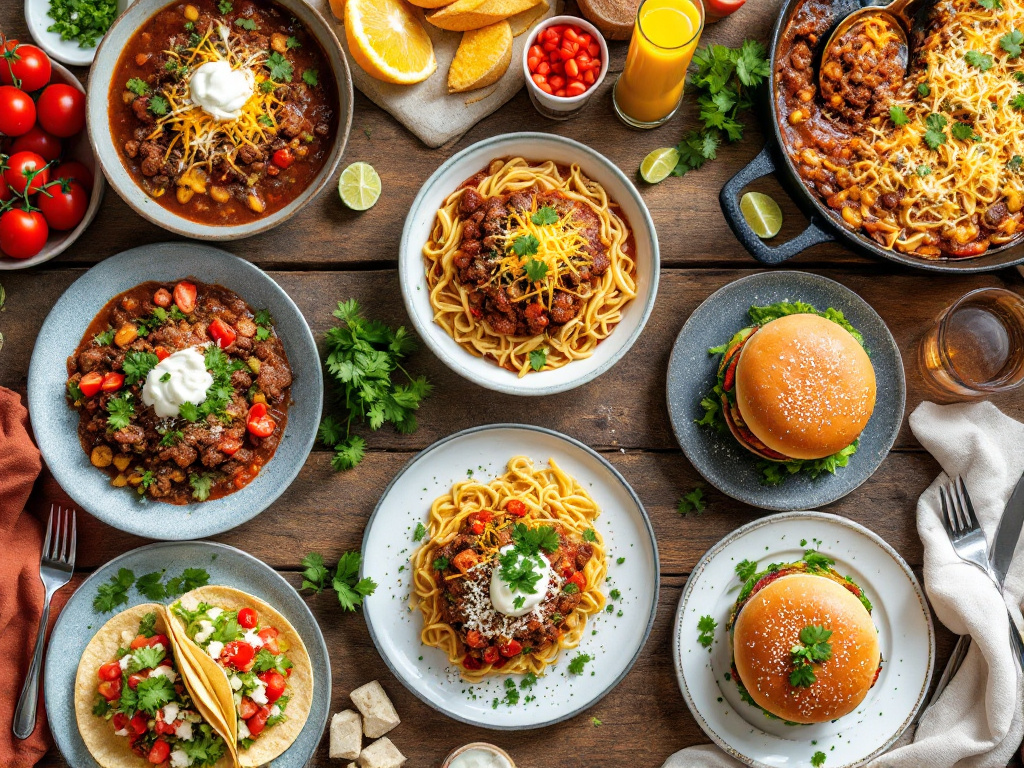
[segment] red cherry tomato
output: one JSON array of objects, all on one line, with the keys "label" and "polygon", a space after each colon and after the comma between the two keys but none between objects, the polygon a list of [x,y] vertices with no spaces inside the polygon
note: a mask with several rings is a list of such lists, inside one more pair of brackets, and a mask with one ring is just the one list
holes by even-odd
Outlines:
[{"label": "red cherry tomato", "polygon": [[168,743],[162,739],[158,739],[151,747],[147,758],[149,763],[157,765],[163,763],[169,759],[170,751],[170,747]]},{"label": "red cherry tomato", "polygon": [[135,649],[143,647],[154,647],[158,645],[162,646],[165,650],[170,648],[169,638],[163,634],[156,634],[151,637],[147,637],[143,635],[138,635],[132,642],[131,647]]},{"label": "red cherry tomato", "polygon": [[258,676],[266,685],[266,695],[269,703],[272,704],[278,700],[284,693],[286,686],[286,681],[285,677],[275,670],[269,670]]},{"label": "red cherry tomato", "polygon": [[488,664],[493,664],[499,660],[500,656],[498,649],[493,646],[486,648],[483,654],[483,661]]},{"label": "red cherry tomato", "polygon": [[229,347],[235,341],[236,333],[234,329],[220,318],[215,318],[210,324],[208,328],[209,334],[217,343],[218,347],[222,349]]},{"label": "red cherry tomato", "polygon": [[129,688],[133,690],[136,690],[140,682],[147,679],[147,675],[142,675],[137,673],[129,675],[127,683]]},{"label": "red cherry tomato", "polygon": [[15,139],[11,146],[10,154],[26,151],[33,152],[41,156],[48,161],[54,161],[58,159],[61,153],[61,143],[59,139],[46,132],[36,124],[28,131]]},{"label": "red cherry tomato", "polygon": [[506,503],[505,511],[517,517],[522,517],[526,515],[528,511],[527,505],[523,502],[517,499],[512,499]]},{"label": "red cherry tomato", "polygon": [[743,6],[745,0],[709,0],[705,5],[706,17],[706,23],[712,23],[728,16]]},{"label": "red cherry tomato", "polygon": [[267,406],[263,403],[256,403],[250,408],[247,420],[247,428],[250,433],[257,437],[263,438],[268,437],[273,433],[277,425],[276,421],[268,415]]},{"label": "red cherry tomato", "polygon": [[246,629],[252,629],[258,624],[258,615],[256,611],[248,606],[239,610],[237,619],[240,626]]},{"label": "red cherry tomato", "polygon": [[197,290],[195,285],[187,281],[183,281],[176,284],[173,293],[174,301],[180,311],[187,315],[192,313],[195,309],[196,304]]},{"label": "red cherry tomato", "polygon": [[466,644],[475,649],[480,649],[487,646],[488,642],[478,630],[470,630],[467,634]]},{"label": "red cherry tomato", "polygon": [[289,148],[286,148],[275,151],[272,157],[272,163],[282,169],[288,169],[293,163],[295,158],[293,153]]},{"label": "red cherry tomato", "polygon": [[243,697],[239,706],[239,712],[241,719],[245,720],[249,719],[258,712],[259,708],[249,697]]},{"label": "red cherry tomato", "polygon": [[586,585],[586,581],[585,577],[581,571],[577,571],[570,577],[568,581],[578,587],[578,589],[582,591]]},{"label": "red cherry tomato", "polygon": [[522,652],[522,644],[515,640],[511,640],[506,644],[500,644],[498,647],[499,653],[506,658],[511,658]]},{"label": "red cherry tomato", "polygon": [[7,201],[14,197],[14,193],[8,187],[3,178],[2,172],[0,172],[0,202]]},{"label": "red cherry tomato", "polygon": [[120,678],[113,680],[100,682],[98,686],[98,691],[101,696],[108,701],[114,701],[120,698],[122,687],[122,680]]},{"label": "red cherry tomato", "polygon": [[255,654],[252,646],[247,643],[239,641],[232,641],[224,646],[219,660],[226,666],[231,666],[241,671],[248,671],[252,664]]},{"label": "red cherry tomato", "polygon": [[273,654],[281,653],[276,639],[280,633],[274,627],[267,627],[259,632],[258,635],[263,642],[265,647]]},{"label": "red cherry tomato", "polygon": [[19,136],[30,130],[35,123],[37,112],[36,105],[26,93],[11,85],[2,85],[0,89],[0,132],[9,136]]},{"label": "red cherry tomato", "polygon": [[463,667],[467,670],[472,671],[480,670],[482,666],[481,662],[473,656],[467,654],[463,659],[462,662]]},{"label": "red cherry tomato", "polygon": [[7,85],[16,85],[26,92],[36,91],[46,85],[50,80],[52,69],[50,60],[42,50],[34,45],[21,44],[13,40],[7,42],[0,65],[0,83]]},{"label": "red cherry tomato", "polygon": [[57,230],[71,230],[78,226],[84,218],[89,204],[89,195],[81,185],[73,181],[63,181],[60,186],[50,186],[37,197],[36,204],[46,219],[51,228]]},{"label": "red cherry tomato", "polygon": [[112,372],[104,376],[101,386],[101,390],[105,392],[114,392],[119,390],[123,384],[125,378],[123,374]]},{"label": "red cherry tomato", "polygon": [[573,97],[583,95],[596,81],[595,71],[600,74],[601,65],[599,44],[578,25],[552,25],[538,33],[535,44],[528,53],[527,64],[533,81],[540,90],[559,97]]},{"label": "red cherry tomato", "polygon": [[39,97],[37,104],[38,121],[45,130],[54,135],[63,138],[79,133],[85,127],[85,94],[72,86],[59,83],[55,83],[46,87]]},{"label": "red cherry tomato", "polygon": [[86,398],[91,398],[99,392],[103,381],[103,375],[94,371],[85,374],[79,382],[79,389]]},{"label": "red cherry tomato", "polygon": [[50,172],[51,180],[55,180],[66,178],[78,181],[86,190],[91,192],[93,185],[94,178],[92,173],[85,165],[80,162],[72,160],[64,162],[59,165]]},{"label": "red cherry tomato", "polygon": [[252,736],[258,736],[264,729],[271,710],[269,706],[262,706],[257,713],[247,720],[246,724]]},{"label": "red cherry tomato", "polygon": [[140,735],[146,733],[147,729],[147,716],[144,712],[138,711],[132,717],[129,723],[129,727],[135,734]]},{"label": "red cherry tomato", "polygon": [[[8,187],[19,195],[36,194],[49,180],[49,173],[46,160],[35,152],[23,151],[11,155],[7,161],[7,167],[3,172],[4,178]],[[28,181],[31,175],[31,183]]]},{"label": "red cherry tomato", "polygon": [[45,219],[38,211],[25,211],[21,209],[11,209],[0,215],[0,251],[14,259],[28,259],[39,253],[45,245],[49,234],[49,229]]},{"label": "red cherry tomato", "polygon": [[129,718],[124,713],[118,712],[113,714],[112,723],[116,732],[124,729],[129,725]]},{"label": "red cherry tomato", "polygon": [[154,353],[160,362],[167,358],[170,354],[167,349],[161,346],[157,346],[154,350]]},{"label": "red cherry tomato", "polygon": [[158,709],[158,717],[154,725],[155,732],[162,735],[171,735],[175,733],[175,728],[173,723],[166,723],[161,719],[162,715]]},{"label": "red cherry tomato", "polygon": [[116,660],[105,664],[100,667],[98,671],[98,676],[100,680],[110,681],[121,678],[122,671],[120,665]]}]

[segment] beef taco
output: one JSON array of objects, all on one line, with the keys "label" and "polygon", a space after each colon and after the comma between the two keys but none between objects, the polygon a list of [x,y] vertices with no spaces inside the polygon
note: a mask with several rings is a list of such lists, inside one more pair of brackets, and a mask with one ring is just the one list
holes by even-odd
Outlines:
[{"label": "beef taco", "polygon": [[311,709],[314,684],[310,659],[300,636],[288,621],[270,605],[237,589],[221,586],[205,586],[185,594],[169,608],[171,628],[177,642],[192,661],[192,669],[201,679],[201,683],[216,699],[227,721],[229,735],[237,745],[240,766],[259,766],[279,756],[294,742],[303,727]]},{"label": "beef taco", "polygon": [[173,768],[229,768],[236,765],[233,743],[227,739],[228,729],[215,698],[206,690],[194,687],[186,675],[192,662],[184,657],[170,634],[165,606],[145,603],[122,612],[107,621],[86,646],[78,667],[75,686],[75,707],[79,730],[90,753],[103,768],[150,768],[156,764]]}]

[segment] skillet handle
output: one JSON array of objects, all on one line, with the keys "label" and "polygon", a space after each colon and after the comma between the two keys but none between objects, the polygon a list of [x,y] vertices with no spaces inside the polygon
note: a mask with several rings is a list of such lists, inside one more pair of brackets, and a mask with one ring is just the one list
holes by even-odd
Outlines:
[{"label": "skillet handle", "polygon": [[724,185],[719,196],[720,204],[725,218],[737,238],[756,260],[765,265],[776,265],[791,258],[814,245],[835,240],[834,236],[818,226],[812,217],[807,227],[801,234],[777,247],[769,247],[754,232],[747,223],[740,209],[740,193],[752,181],[775,172],[778,168],[768,145],[759,154]]}]

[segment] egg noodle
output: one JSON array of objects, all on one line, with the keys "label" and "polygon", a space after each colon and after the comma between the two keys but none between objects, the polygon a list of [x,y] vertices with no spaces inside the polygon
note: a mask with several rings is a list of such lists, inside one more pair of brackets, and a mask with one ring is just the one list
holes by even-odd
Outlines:
[{"label": "egg noodle", "polygon": [[[518,456],[509,460],[507,473],[485,484],[474,480],[456,483],[450,492],[436,499],[431,507],[427,529],[429,538],[413,555],[413,596],[425,618],[420,640],[426,645],[441,649],[466,680],[476,683],[491,675],[535,673],[539,677],[563,650],[576,648],[581,641],[588,618],[605,607],[605,599],[600,590],[607,573],[606,553],[602,536],[592,525],[601,512],[594,501],[576,480],[561,470],[552,459],[547,469],[536,469],[530,458]],[[517,655],[499,670],[486,662],[480,670],[467,670],[460,663],[467,650],[454,628],[443,620],[441,602],[445,597],[436,580],[443,577],[433,568],[436,551],[456,537],[468,515],[483,510],[500,511],[512,499],[523,501],[530,511],[519,521],[531,528],[554,523],[567,536],[580,540],[587,529],[594,531],[594,541],[588,541],[594,552],[582,572],[586,581],[578,607],[564,619],[569,628],[545,649]],[[493,529],[489,527],[482,536],[496,559],[499,549]]]},{"label": "egg noodle", "polygon": [[[887,248],[935,259],[941,255],[939,239],[952,243],[952,256],[976,256],[988,249],[1020,238],[1019,216],[1024,194],[1024,106],[1018,101],[1024,89],[1024,57],[1012,55],[1000,45],[1002,38],[1024,28],[1024,3],[1020,0],[1000,0],[1000,8],[991,11],[974,0],[942,0],[932,10],[928,31],[920,47],[913,49],[914,60],[907,83],[894,105],[904,110],[909,122],[899,127],[887,120],[866,124],[866,138],[850,141],[856,155],[850,168],[854,188],[859,188],[862,223]],[[1010,214],[982,238],[978,220],[990,205],[1004,201]],[[925,139],[929,129],[941,121],[945,140],[933,149]],[[892,212],[876,204],[888,192],[901,196]],[[864,31],[881,47],[889,39],[872,28]],[[967,138],[957,138],[954,127],[968,134]]]},{"label": "egg noodle", "polygon": [[[609,336],[621,319],[624,306],[636,296],[635,265],[628,225],[613,209],[618,208],[601,185],[585,176],[576,164],[567,169],[550,160],[536,165],[520,157],[492,162],[486,175],[476,188],[485,199],[520,190],[557,191],[566,199],[587,205],[600,218],[600,240],[608,249],[610,266],[592,290],[589,283],[581,283],[573,295],[584,300],[583,308],[576,317],[551,334],[512,336],[494,332],[484,319],[473,316],[469,298],[473,286],[461,286],[454,263],[462,241],[463,222],[458,207],[466,187],[454,191],[439,210],[430,238],[424,248],[427,278],[435,321],[462,347],[476,356],[488,358],[523,377],[531,371],[530,351],[547,349],[545,369],[557,368],[592,355],[600,342]],[[525,276],[526,259],[508,254],[499,261],[491,281],[504,285],[525,282],[533,287],[514,302],[536,298],[549,306],[555,290],[569,292],[559,279],[575,269],[574,260],[581,252],[581,239],[574,228],[571,214],[562,218],[555,227],[534,227],[528,217],[511,216],[507,241],[524,233],[538,237],[539,247],[535,258],[549,267],[544,278],[531,284]]]}]

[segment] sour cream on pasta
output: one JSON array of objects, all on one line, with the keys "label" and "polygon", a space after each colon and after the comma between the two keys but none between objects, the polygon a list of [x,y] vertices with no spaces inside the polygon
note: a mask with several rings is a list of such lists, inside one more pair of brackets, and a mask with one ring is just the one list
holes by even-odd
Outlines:
[{"label": "sour cream on pasta", "polygon": [[[546,558],[539,554],[530,557],[533,561],[534,569],[541,574],[533,593],[517,591],[513,592],[506,581],[501,576],[502,567],[498,565],[492,571],[490,590],[491,603],[496,611],[511,617],[520,617],[533,611],[543,600],[555,575]],[[507,545],[499,551],[503,555],[514,549],[514,545]],[[521,597],[524,601],[517,607],[515,601]],[[524,557],[520,554],[516,564],[522,563]]]}]

